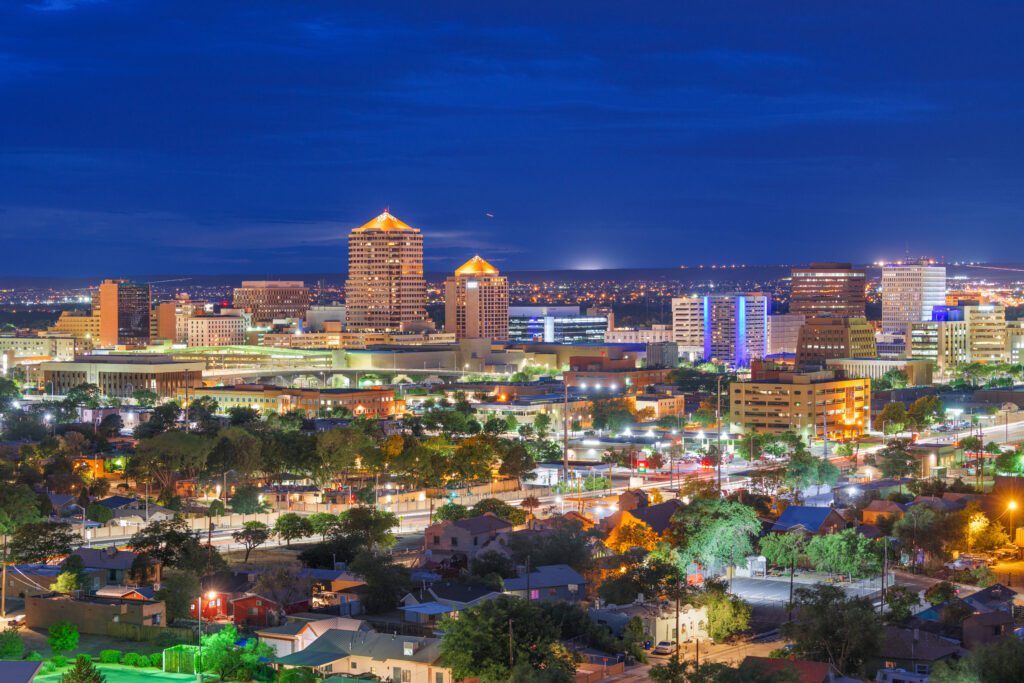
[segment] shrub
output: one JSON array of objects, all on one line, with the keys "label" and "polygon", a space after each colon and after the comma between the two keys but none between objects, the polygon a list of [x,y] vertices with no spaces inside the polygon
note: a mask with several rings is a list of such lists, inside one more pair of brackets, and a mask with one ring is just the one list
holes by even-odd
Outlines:
[{"label": "shrub", "polygon": [[137,668],[145,668],[150,666],[150,659],[149,655],[139,654],[137,659],[134,665]]},{"label": "shrub", "polygon": [[37,651],[31,651],[25,658],[26,661],[43,661],[44,657]]},{"label": "shrub", "polygon": [[122,665],[129,666],[136,666],[140,656],[138,653],[132,652],[127,652],[123,654],[120,662]]},{"label": "shrub", "polygon": [[100,663],[111,663],[115,664],[120,662],[123,653],[119,650],[113,649],[105,649],[100,652],[99,659]]},{"label": "shrub", "polygon": [[63,655],[54,655],[50,661],[56,668],[62,668],[68,666],[68,658]]},{"label": "shrub", "polygon": [[52,650],[57,653],[75,649],[79,641],[79,634],[76,626],[66,621],[59,621],[50,626],[48,630],[48,642]]},{"label": "shrub", "polygon": [[25,649],[24,643],[16,629],[8,629],[0,634],[0,659],[7,660],[19,660],[23,657]]},{"label": "shrub", "polygon": [[156,668],[162,668],[163,664],[163,656],[162,652],[157,652],[149,655],[149,666]]},{"label": "shrub", "polygon": [[39,670],[39,675],[44,676],[55,672],[57,667],[52,661],[48,661],[43,663],[43,664]]}]

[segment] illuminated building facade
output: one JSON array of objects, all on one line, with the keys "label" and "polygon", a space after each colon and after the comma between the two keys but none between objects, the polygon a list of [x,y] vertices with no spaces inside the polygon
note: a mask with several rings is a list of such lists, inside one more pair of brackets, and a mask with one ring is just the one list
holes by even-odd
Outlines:
[{"label": "illuminated building facade", "polygon": [[578,306],[515,306],[509,308],[509,337],[511,341],[521,342],[568,343],[604,343],[608,326],[608,318],[606,314],[593,314],[581,311]]},{"label": "illuminated building facade", "polygon": [[[225,413],[232,407],[250,408],[262,413],[272,411],[278,414],[285,414],[294,410],[301,410],[309,417],[324,416],[337,409],[345,410],[355,416],[364,416],[370,418],[384,418],[401,417],[404,413],[404,401],[396,399],[394,390],[386,388],[361,389],[297,388],[258,384],[241,384],[233,386],[205,387],[189,391],[188,398],[193,401],[198,397],[210,397],[217,401],[219,409]],[[179,400],[185,401],[185,391],[178,395]]]},{"label": "illuminated building facade", "polygon": [[824,316],[865,318],[865,270],[853,268],[850,263],[813,263],[807,267],[793,268],[791,276],[791,296],[789,309],[791,313],[803,314],[808,317]]},{"label": "illuminated building facade", "polygon": [[956,365],[975,362],[986,363],[1012,363],[1013,337],[1013,326],[1005,320],[1005,307],[998,305],[976,305],[955,307],[935,307],[932,320],[910,323],[907,341],[907,357],[933,361],[942,373]]},{"label": "illuminated building facade", "polygon": [[180,389],[193,388],[201,384],[205,363],[201,361],[179,361],[164,355],[126,355],[102,355],[90,356],[67,362],[45,362],[40,365],[43,383],[49,393],[64,395],[71,389],[85,383],[95,384],[104,396],[126,398],[136,391],[145,389],[153,391],[161,398],[175,397]]},{"label": "illuminated building facade", "polygon": [[345,286],[347,327],[354,330],[394,331],[430,327],[425,307],[426,287],[423,275],[423,238],[420,231],[406,224],[386,211],[369,222],[351,231],[348,244],[348,278]]},{"label": "illuminated building facade", "polygon": [[768,355],[772,356],[784,354],[796,354],[798,345],[800,330],[806,319],[805,314],[795,313],[787,313],[783,314],[771,314],[768,318]]},{"label": "illuminated building facade", "polygon": [[762,293],[730,293],[705,296],[676,297],[672,299],[672,311],[675,337],[681,357],[692,357],[696,355],[706,361],[716,361],[739,367],[748,366],[752,360],[764,358],[768,353],[770,297]]},{"label": "illuminated building facade", "polygon": [[730,417],[733,431],[768,433],[794,432],[812,434],[818,438],[827,433],[829,439],[847,439],[859,437],[870,427],[871,379],[837,379],[833,371],[802,372],[770,371],[756,374],[750,381],[738,381],[730,384]]},{"label": "illuminated building facade", "polygon": [[477,255],[458,268],[445,282],[445,332],[455,332],[456,339],[476,339],[507,340],[509,336],[509,291],[507,278],[501,276],[496,268]]},{"label": "illuminated building facade", "polygon": [[251,312],[253,322],[267,323],[276,319],[303,318],[311,303],[310,291],[302,281],[243,281],[240,288],[234,288],[233,307]]},{"label": "illuminated building facade", "polygon": [[188,346],[203,347],[234,345],[240,345],[245,343],[246,335],[246,321],[242,316],[219,315],[202,315],[187,318],[187,342]]},{"label": "illuminated building facade", "polygon": [[100,325],[99,337],[100,345],[105,347],[141,345],[147,345],[150,340],[151,290],[150,285],[134,283],[129,281],[108,279],[100,284],[98,297]]},{"label": "illuminated building facade", "polygon": [[946,270],[944,266],[937,266],[924,263],[887,265],[882,268],[882,330],[884,334],[905,337],[910,323],[932,320],[933,308],[945,306]]},{"label": "illuminated building facade", "polygon": [[808,319],[800,329],[796,357],[797,366],[817,365],[822,367],[829,358],[877,358],[877,352],[874,329],[864,317],[846,318],[821,317]]}]

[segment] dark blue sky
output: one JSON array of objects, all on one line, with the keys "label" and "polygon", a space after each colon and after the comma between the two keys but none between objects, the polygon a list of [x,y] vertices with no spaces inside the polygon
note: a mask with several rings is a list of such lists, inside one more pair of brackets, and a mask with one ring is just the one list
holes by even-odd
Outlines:
[{"label": "dark blue sky", "polygon": [[651,266],[738,261],[761,263],[833,259],[872,260],[915,252],[956,258],[1012,260],[1024,245],[1023,49],[1024,3],[1018,2],[501,2],[408,2],[147,0],[6,0],[0,3],[0,231],[6,254],[0,273],[89,275],[169,272],[321,272],[342,270],[346,232],[389,206],[394,214],[425,232],[428,270],[448,269],[476,251],[503,268]]}]

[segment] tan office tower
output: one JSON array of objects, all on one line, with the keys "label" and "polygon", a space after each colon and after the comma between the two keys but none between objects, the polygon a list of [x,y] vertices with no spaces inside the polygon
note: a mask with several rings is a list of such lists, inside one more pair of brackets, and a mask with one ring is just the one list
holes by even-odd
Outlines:
[{"label": "tan office tower", "polygon": [[302,281],[243,281],[240,288],[234,288],[233,307],[249,311],[254,322],[270,322],[275,319],[296,318],[303,318],[311,303],[310,291]]},{"label": "tan office tower", "polygon": [[100,345],[106,347],[122,345],[144,345],[150,342],[151,289],[149,284],[139,284],[124,280],[114,280],[110,279],[102,282],[99,288],[99,331]]},{"label": "tan office tower", "polygon": [[874,329],[863,317],[857,318],[822,317],[808,319],[800,329],[796,355],[797,366],[806,366],[811,365],[824,366],[826,360],[840,358],[877,358],[877,352]]},{"label": "tan office tower", "polygon": [[887,265],[882,268],[882,333],[903,338],[907,333],[909,323],[932,320],[934,308],[945,306],[946,270],[944,266],[935,266],[925,262],[918,263]]},{"label": "tan office tower", "polygon": [[425,310],[426,290],[423,274],[423,237],[419,231],[386,212],[351,232],[349,236],[348,278],[345,285],[347,327],[354,331],[385,331],[422,329],[431,327]]},{"label": "tan office tower", "polygon": [[865,270],[855,269],[848,263],[813,263],[807,267],[800,267],[792,269],[790,312],[808,316],[857,317],[864,318],[866,301],[865,288]]},{"label": "tan office tower", "polygon": [[445,282],[445,332],[455,332],[457,339],[477,339],[508,340],[509,314],[508,281],[497,269],[477,255],[458,268]]}]

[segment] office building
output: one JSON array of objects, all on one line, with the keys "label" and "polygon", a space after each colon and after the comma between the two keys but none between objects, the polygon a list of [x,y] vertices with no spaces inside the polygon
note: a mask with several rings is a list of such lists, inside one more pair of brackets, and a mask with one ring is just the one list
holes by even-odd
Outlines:
[{"label": "office building", "polygon": [[605,343],[636,344],[653,344],[676,341],[672,325],[656,324],[649,328],[608,328],[605,337]]},{"label": "office building", "polygon": [[800,329],[806,320],[806,315],[799,313],[787,313],[783,314],[771,314],[768,318],[768,356],[796,354],[799,340]]},{"label": "office building", "polygon": [[85,383],[95,384],[104,396],[124,398],[130,397],[134,391],[146,389],[156,392],[160,398],[176,397],[179,389],[201,386],[204,361],[179,361],[167,355],[126,355],[112,355],[90,356],[66,362],[45,362],[40,365],[43,383],[49,393],[64,395],[71,389]]},{"label": "office building", "polygon": [[892,370],[902,371],[907,377],[907,386],[927,386],[933,384],[933,364],[928,360],[896,359],[838,358],[825,360],[826,369],[834,370],[842,377],[849,379],[867,378],[873,380],[879,380],[888,372]]},{"label": "office building", "polygon": [[100,325],[100,345],[106,347],[147,345],[150,340],[151,290],[150,285],[134,283],[126,280],[107,279],[100,284],[98,297]]},{"label": "office building", "polygon": [[671,302],[673,338],[678,346],[680,357],[692,362],[703,359],[704,355],[704,312],[703,297],[698,296],[674,297]]},{"label": "office building", "polygon": [[345,286],[347,326],[354,331],[372,330],[385,331],[416,329],[430,326],[425,307],[426,289],[423,273],[423,237],[420,231],[406,224],[386,211],[372,220],[350,232],[348,247],[348,278]]},{"label": "office building", "polygon": [[932,312],[935,307],[941,307],[945,305],[946,270],[944,266],[936,266],[922,262],[914,264],[897,264],[884,266],[882,270],[882,330],[884,334],[905,337],[910,323],[932,320]]},{"label": "office building", "polygon": [[37,359],[65,361],[75,359],[75,339],[69,335],[38,335],[2,334],[0,338],[0,354],[7,354],[10,359],[16,361],[20,359]]},{"label": "office building", "polygon": [[1000,305],[976,305],[955,307],[937,306],[930,321],[910,323],[906,352],[908,358],[932,360],[943,375],[958,364],[977,362],[984,363],[1004,363],[1013,362],[1013,326],[1005,320],[1005,308]]},{"label": "office building", "polygon": [[852,379],[838,379],[834,371],[796,372],[765,367],[756,369],[750,380],[733,382],[730,386],[730,418],[732,432],[780,433],[790,431],[820,438],[825,434],[831,439],[848,439],[862,436],[870,426],[870,414],[871,380],[866,378]]},{"label": "office building", "polygon": [[822,317],[808,319],[800,329],[795,363],[799,366],[823,366],[826,360],[833,358],[877,358],[877,352],[874,328],[862,317],[853,318]]},{"label": "office building", "polygon": [[660,341],[662,342],[649,343],[646,345],[645,362],[645,367],[652,368],[678,368],[679,364],[679,359],[678,346],[672,341]]},{"label": "office building", "polygon": [[507,278],[501,276],[496,268],[477,255],[458,268],[445,282],[445,332],[454,332],[458,340],[480,338],[494,340],[507,340],[509,336],[509,290]]},{"label": "office building", "polygon": [[[307,417],[326,416],[339,408],[357,417],[378,418],[401,417],[404,413],[404,402],[396,397],[393,389],[387,388],[348,389],[344,388],[299,388],[257,384],[241,384],[232,386],[203,387],[188,391],[188,400],[194,400],[199,397],[209,397],[216,400],[220,411],[226,414],[231,408],[238,407],[251,408],[262,413],[273,412],[284,415],[294,410],[302,410]],[[185,401],[185,390],[180,390],[178,400]]]},{"label": "office building", "polygon": [[187,320],[194,315],[202,313],[206,310],[207,306],[205,302],[193,300],[186,294],[177,294],[173,300],[160,302],[154,307],[155,315],[155,339],[168,340],[177,343],[185,343],[187,336]]},{"label": "office building", "polygon": [[608,325],[607,313],[594,314],[590,311],[583,312],[578,306],[514,306],[509,308],[509,340],[519,342],[569,343],[604,343]]},{"label": "office building", "polygon": [[850,263],[813,263],[809,266],[794,268],[791,274],[791,285],[790,312],[812,317],[830,316],[835,317],[865,317],[865,270],[853,268]]},{"label": "office building", "polygon": [[305,320],[304,331],[320,332],[325,330],[328,323],[336,323],[343,327],[346,321],[346,307],[343,305],[316,305],[310,307],[305,316]]},{"label": "office building", "polygon": [[770,298],[764,293],[732,293],[703,296],[676,297],[672,299],[673,328],[681,357],[696,356],[706,361],[715,361],[739,367],[748,366],[751,360],[765,358],[768,350],[768,320],[770,309]]},{"label": "office building", "polygon": [[188,346],[197,347],[205,347],[235,345],[243,345],[246,340],[246,321],[242,316],[228,315],[200,315],[187,318],[186,342]]},{"label": "office building", "polygon": [[310,307],[311,295],[309,290],[302,281],[243,281],[240,288],[234,288],[233,307],[250,312],[254,323],[268,323],[277,319],[302,318]]}]

